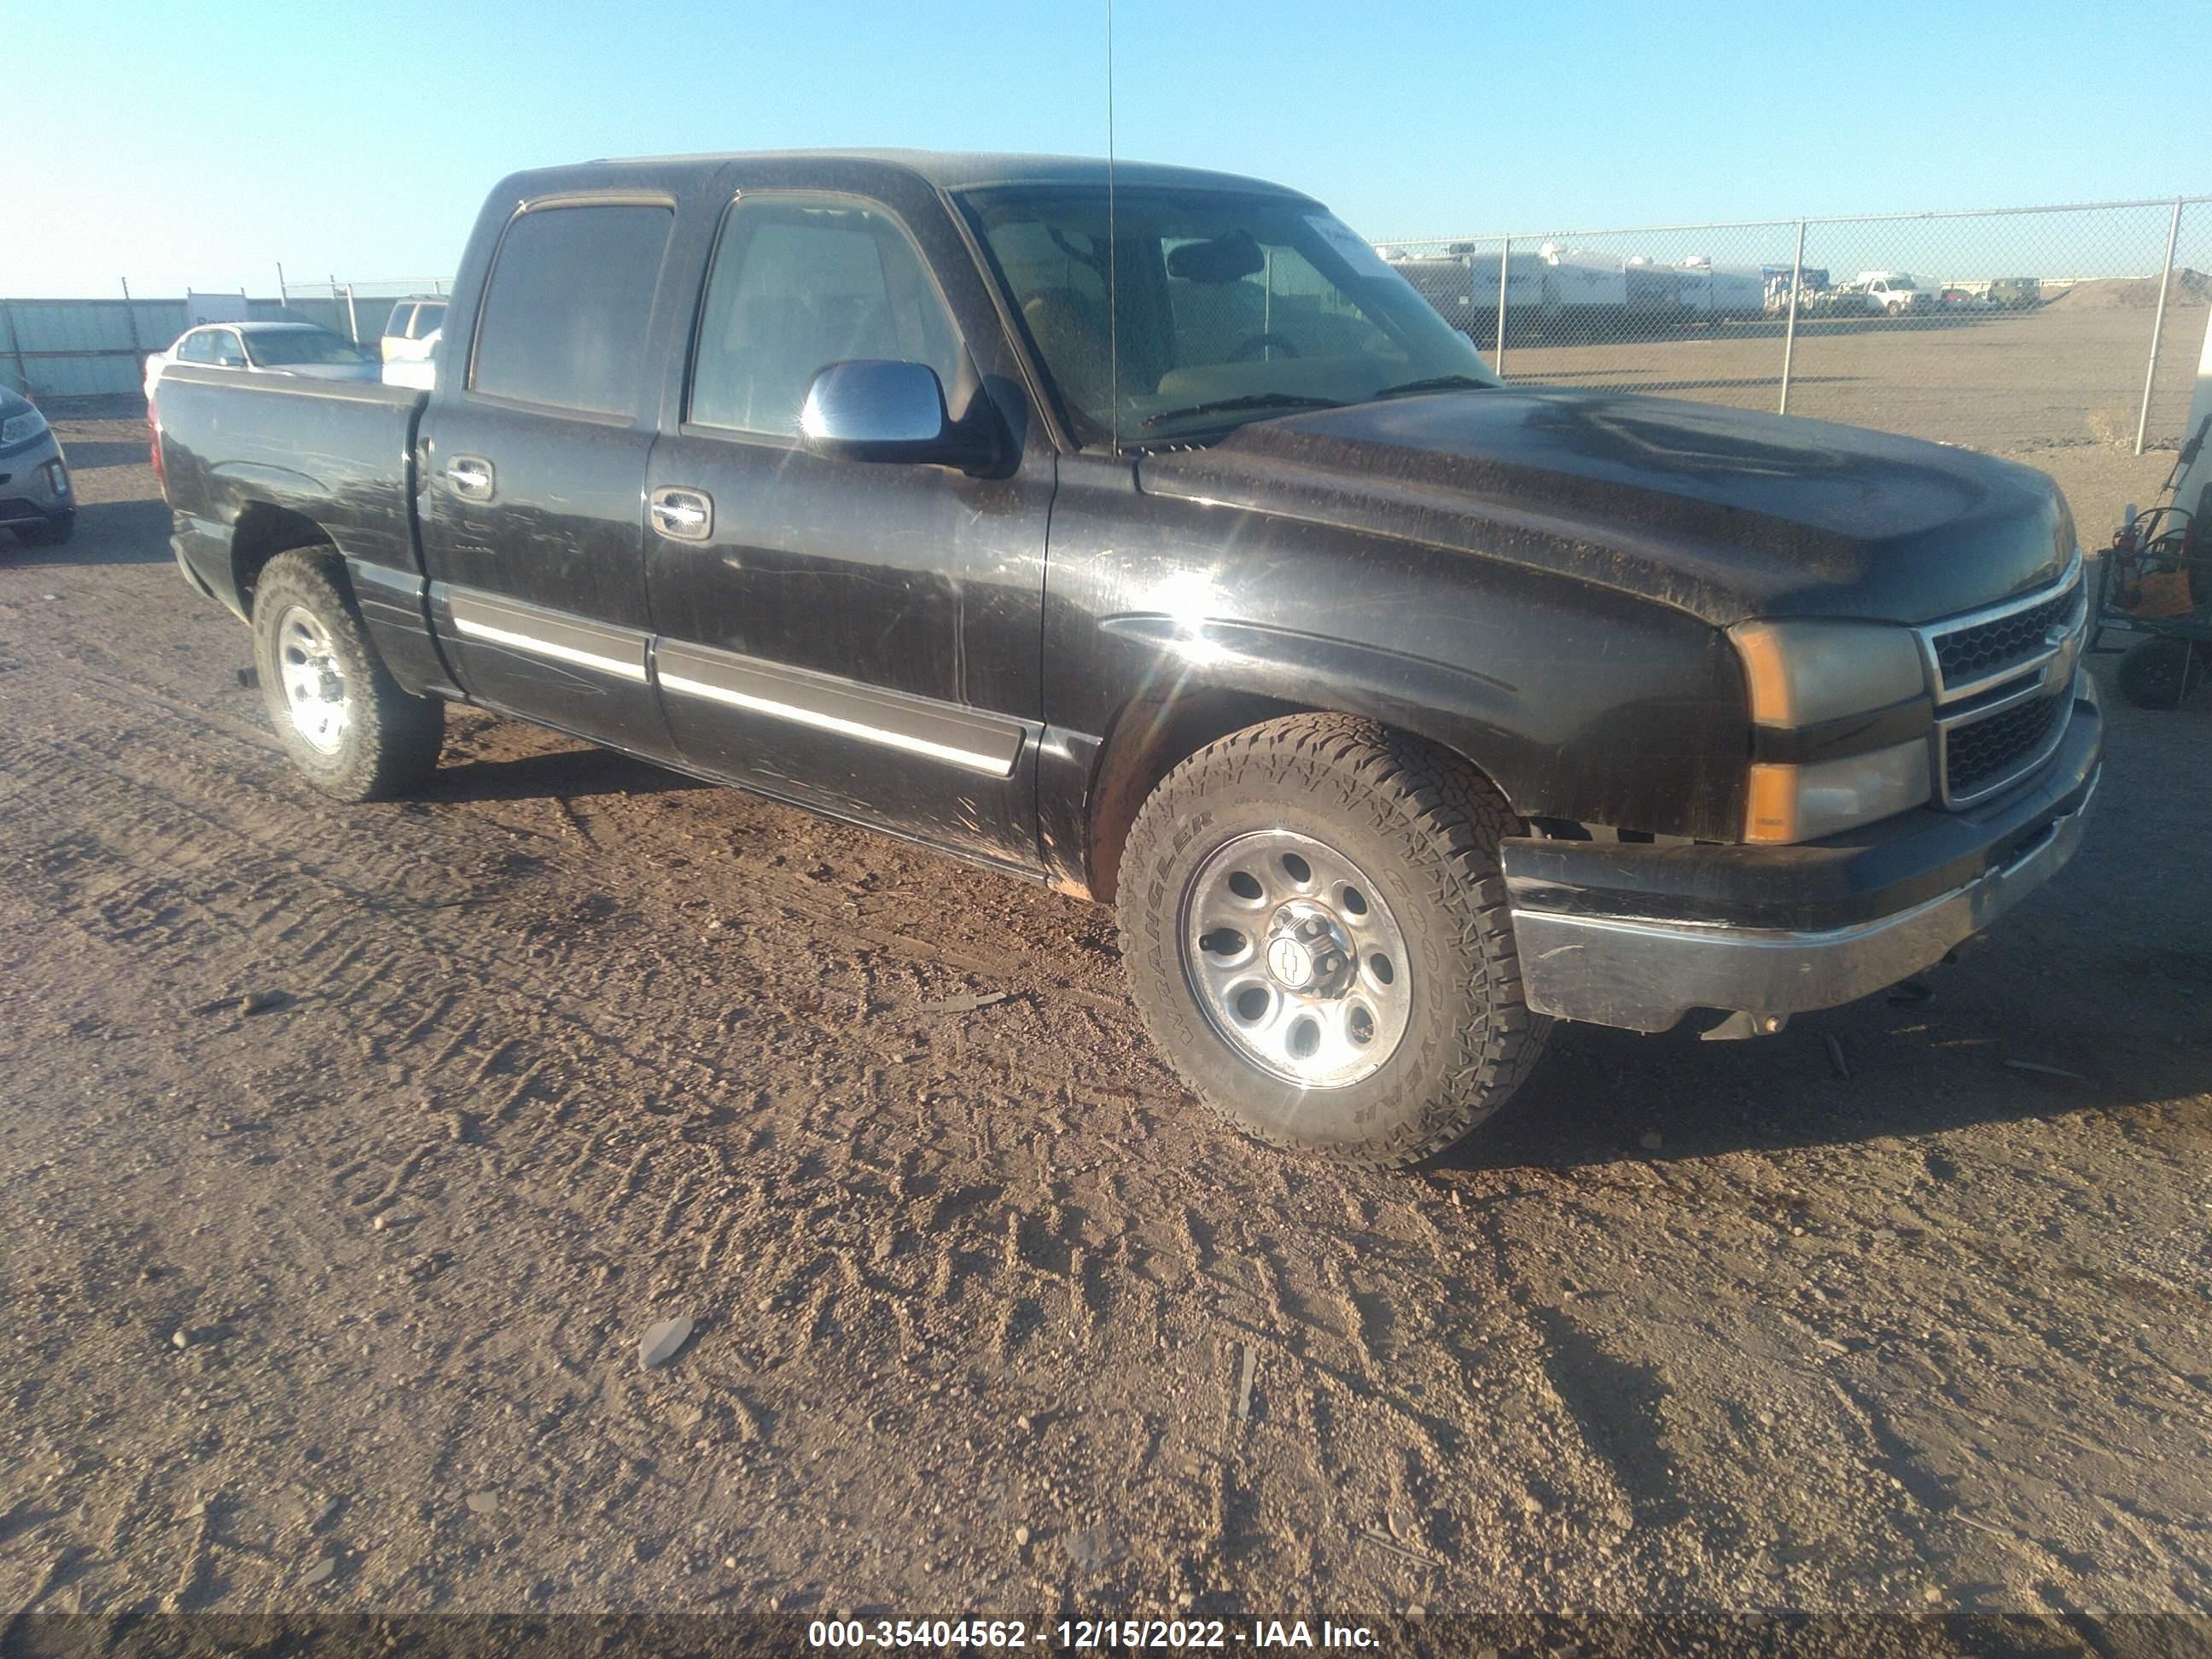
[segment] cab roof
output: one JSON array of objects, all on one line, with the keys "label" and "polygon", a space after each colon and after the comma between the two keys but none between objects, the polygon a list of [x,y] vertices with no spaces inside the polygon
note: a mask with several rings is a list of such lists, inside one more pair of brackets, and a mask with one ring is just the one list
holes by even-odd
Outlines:
[{"label": "cab roof", "polygon": [[[1105,188],[1109,176],[1109,162],[1099,158],[1041,155],[936,151],[903,149],[826,149],[611,158],[588,165],[719,167],[734,162],[799,160],[878,165],[904,171],[945,191],[954,192],[1007,185],[1063,185]],[[1227,173],[1116,159],[1111,165],[1111,179],[1116,187],[1164,187],[1270,194],[1304,202],[1312,198],[1273,183]]]}]

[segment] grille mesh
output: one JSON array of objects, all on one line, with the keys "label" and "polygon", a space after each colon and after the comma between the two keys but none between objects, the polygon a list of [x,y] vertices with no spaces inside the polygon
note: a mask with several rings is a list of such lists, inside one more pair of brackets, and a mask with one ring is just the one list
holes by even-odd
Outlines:
[{"label": "grille mesh", "polygon": [[1970,796],[2008,775],[2039,752],[2050,742],[2059,719],[2065,714],[2071,698],[2063,694],[2044,697],[1948,732],[1946,744],[1948,792],[1954,798]]},{"label": "grille mesh", "polygon": [[2069,619],[2079,598],[2078,584],[2036,605],[2003,617],[1935,636],[1934,649],[1946,686],[1954,687],[1969,684],[2036,655],[2045,649],[2048,630]]}]

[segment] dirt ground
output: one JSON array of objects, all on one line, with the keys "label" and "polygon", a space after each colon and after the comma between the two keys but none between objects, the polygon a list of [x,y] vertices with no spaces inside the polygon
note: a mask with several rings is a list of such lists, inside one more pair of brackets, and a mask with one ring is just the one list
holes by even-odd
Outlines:
[{"label": "dirt ground", "polygon": [[[2091,296],[2075,296],[2024,313],[1947,314],[1902,319],[1832,319],[1802,321],[1793,350],[1790,412],[2020,456],[2049,467],[2051,452],[2132,449],[2154,327],[2151,309],[2087,303]],[[1619,386],[1769,410],[1777,408],[1784,343],[1780,323],[1732,324],[1673,338],[1565,346],[1507,346],[1508,376],[1566,385]],[[2172,450],[2182,435],[2210,313],[2202,303],[2174,303],[2165,321],[2147,440]]]},{"label": "dirt ground", "polygon": [[[1916,1000],[1879,996],[1749,1045],[1570,1029],[1513,1109],[1439,1169],[1349,1176],[1259,1151],[1208,1123],[1134,1031],[1103,910],[469,712],[425,800],[342,811],[312,795],[282,763],[251,690],[246,631],[179,580],[136,422],[64,424],[86,505],[73,547],[0,555],[0,1609],[796,1609],[825,1613],[1772,1609],[2212,1612],[2212,901],[2197,854],[2212,806],[2212,723],[2116,707],[2100,816],[2076,866]],[[2091,540],[2122,498],[2148,499],[2167,459],[2055,450]],[[640,1340],[678,1315],[697,1328],[672,1363],[644,1370]]]}]

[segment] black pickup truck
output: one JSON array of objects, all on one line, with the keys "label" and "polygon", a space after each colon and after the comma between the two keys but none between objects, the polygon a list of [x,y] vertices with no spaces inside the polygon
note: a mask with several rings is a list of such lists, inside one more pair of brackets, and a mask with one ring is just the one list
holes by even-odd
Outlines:
[{"label": "black pickup truck", "polygon": [[2043,475],[1961,450],[1836,426],[1618,393],[1500,386],[1471,345],[1319,203],[1256,180],[1179,169],[1036,158],[842,152],[605,161],[516,174],[491,192],[461,264],[429,392],[172,368],[159,387],[155,435],[185,580],[251,622],[270,713],[307,777],[346,801],[406,791],[436,763],[445,702],[465,700],[1118,906],[1133,1000],[1157,1042],[1212,1109],[1266,1140],[1368,1166],[1412,1162],[1466,1133],[1522,1084],[1556,1018],[1746,1036],[1879,989],[1945,957],[2068,860],[2100,775],[2101,718],[2081,655],[2086,596],[2071,515]]}]

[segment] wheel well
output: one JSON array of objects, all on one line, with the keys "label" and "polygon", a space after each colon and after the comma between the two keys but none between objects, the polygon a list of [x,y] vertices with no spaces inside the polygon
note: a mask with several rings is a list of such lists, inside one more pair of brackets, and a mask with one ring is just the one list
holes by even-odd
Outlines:
[{"label": "wheel well", "polygon": [[[1127,706],[1115,723],[1091,787],[1089,813],[1089,896],[1104,904],[1115,900],[1121,857],[1131,827],[1146,799],[1174,767],[1211,744],[1245,728],[1286,715],[1345,712],[1240,692],[1206,690],[1165,701],[1140,701]],[[1473,758],[1441,744],[1435,744],[1485,777],[1489,775]]]},{"label": "wheel well", "polygon": [[237,521],[233,535],[232,553],[234,579],[241,611],[252,615],[253,587],[262,570],[278,553],[302,547],[332,547],[328,535],[319,524],[295,511],[258,502],[246,507]]},{"label": "wheel well", "polygon": [[1287,714],[1316,712],[1304,706],[1246,693],[1208,690],[1166,700],[1139,700],[1127,706],[1114,723],[1091,787],[1088,815],[1090,891],[1094,899],[1109,904],[1114,899],[1121,854],[1130,829],[1145,799],[1168,772],[1207,744],[1245,727]]}]

